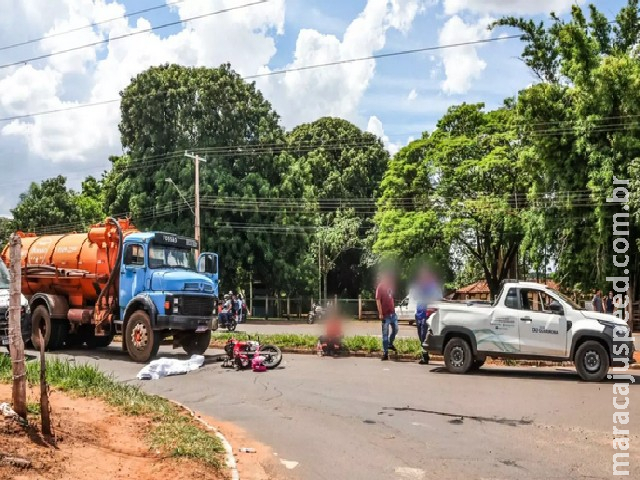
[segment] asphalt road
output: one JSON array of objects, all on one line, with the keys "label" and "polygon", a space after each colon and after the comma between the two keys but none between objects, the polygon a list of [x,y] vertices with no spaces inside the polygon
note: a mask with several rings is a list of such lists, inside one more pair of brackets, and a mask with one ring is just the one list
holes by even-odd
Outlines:
[{"label": "asphalt road", "polygon": [[[97,362],[100,368],[123,381],[140,384],[145,391],[166,396],[214,418],[237,424],[263,443],[272,447],[279,461],[275,478],[312,480],[333,479],[405,479],[409,480],[446,479],[545,479],[612,478],[612,383],[584,384],[571,369],[502,368],[486,367],[476,374],[461,376],[448,374],[438,365],[422,366],[411,363],[382,362],[376,359],[356,358],[333,359],[286,354],[281,368],[263,373],[228,370],[209,360],[201,370],[182,376],[143,382],[135,381],[140,366],[131,362],[115,346],[103,352],[74,352],[76,362]],[[636,377],[636,386],[631,387],[629,410],[631,414],[631,478],[640,478],[640,397],[638,387],[640,377]],[[186,358],[164,346],[160,355]]]}]

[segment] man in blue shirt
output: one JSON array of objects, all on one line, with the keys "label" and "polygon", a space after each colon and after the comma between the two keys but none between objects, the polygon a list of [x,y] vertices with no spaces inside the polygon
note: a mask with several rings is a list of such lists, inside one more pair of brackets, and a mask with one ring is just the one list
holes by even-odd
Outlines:
[{"label": "man in blue shirt", "polygon": [[[419,340],[422,345],[426,339],[429,326],[427,321],[428,319],[428,305],[432,302],[436,301],[442,298],[442,291],[434,275],[426,268],[422,268],[418,276],[417,282],[413,289],[417,301],[415,317]],[[429,360],[429,356],[427,352],[423,352],[422,358],[420,361],[421,364],[428,364]]]}]

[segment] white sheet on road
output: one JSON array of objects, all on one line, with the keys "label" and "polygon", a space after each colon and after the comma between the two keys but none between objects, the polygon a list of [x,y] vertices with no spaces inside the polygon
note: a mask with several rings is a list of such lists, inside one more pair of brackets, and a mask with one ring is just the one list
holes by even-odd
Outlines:
[{"label": "white sheet on road", "polygon": [[154,360],[140,370],[137,376],[137,379],[142,380],[156,380],[165,376],[180,375],[199,369],[204,363],[204,356],[200,355],[193,355],[189,360],[181,360],[166,358],[161,358],[157,360]]}]

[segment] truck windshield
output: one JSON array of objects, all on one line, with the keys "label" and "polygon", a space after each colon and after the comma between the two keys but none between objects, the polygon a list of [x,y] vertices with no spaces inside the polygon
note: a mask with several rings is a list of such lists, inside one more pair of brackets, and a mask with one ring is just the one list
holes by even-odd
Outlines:
[{"label": "truck windshield", "polygon": [[0,262],[0,289],[8,289],[10,286],[10,277],[9,272],[5,265],[1,260]]},{"label": "truck windshield", "polygon": [[195,270],[195,253],[193,249],[181,248],[170,246],[151,244],[149,248],[149,267],[153,269],[166,268],[180,268],[184,269]]},{"label": "truck windshield", "polygon": [[566,303],[571,306],[572,309],[577,310],[583,310],[585,309],[568,297],[557,291],[552,289],[548,289],[550,290],[562,300]]}]

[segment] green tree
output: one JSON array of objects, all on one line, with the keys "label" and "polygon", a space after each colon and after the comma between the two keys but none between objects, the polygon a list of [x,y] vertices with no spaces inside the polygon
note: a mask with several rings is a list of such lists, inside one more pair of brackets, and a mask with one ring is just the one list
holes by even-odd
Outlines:
[{"label": "green tree", "polygon": [[479,266],[493,295],[497,294],[501,283],[511,272],[523,235],[521,210],[527,206],[518,202],[526,190],[526,176],[518,159],[519,142],[512,124],[513,114],[512,102],[508,102],[503,109],[484,113],[484,104],[452,106],[439,122],[433,134],[413,143],[401,151],[391,163],[382,185],[382,192],[377,216],[378,236],[374,249],[381,254],[393,254],[406,259],[427,255],[435,262],[449,266],[469,256]]},{"label": "green tree", "polygon": [[62,175],[42,181],[40,184],[32,183],[27,191],[20,195],[18,205],[11,211],[13,216],[16,229],[27,231],[38,231],[46,227],[50,230],[61,231],[76,229],[83,225],[83,218],[81,209],[78,204],[75,193],[66,187],[66,178]]},{"label": "green tree", "polygon": [[[202,251],[218,251],[221,261],[221,278],[225,288],[236,288],[248,276],[265,281],[273,291],[295,291],[299,284],[297,264],[304,255],[306,245],[304,223],[294,202],[281,209],[276,200],[303,195],[300,184],[294,179],[283,182],[293,159],[284,150],[285,134],[279,123],[279,117],[255,86],[244,81],[226,65],[216,68],[189,68],[176,65],[165,65],[151,68],[136,76],[122,94],[120,131],[126,156],[112,159],[113,171],[105,176],[105,199],[111,211],[129,211],[138,228],[164,230],[193,236],[194,220],[189,209],[194,205],[194,161],[183,156],[185,150],[193,151],[207,158],[200,168]],[[171,178],[187,200],[187,204],[167,178]]]},{"label": "green tree", "polygon": [[335,263],[341,255],[351,250],[359,249],[362,244],[360,228],[362,227],[363,219],[357,216],[354,209],[343,209],[324,216],[327,221],[327,225],[318,227],[316,237],[316,241],[314,245],[317,250],[316,254],[319,259],[319,266],[322,277],[324,292],[323,296],[325,300],[328,299],[328,286],[327,277],[330,271],[335,268]]},{"label": "green tree", "polygon": [[[637,0],[629,0],[617,15],[614,25],[591,4],[588,17],[580,7],[574,5],[570,20],[565,21],[553,16],[549,26],[511,17],[501,19],[493,26],[506,26],[518,28],[525,33],[523,59],[535,72],[547,72],[541,76],[543,83],[531,87],[520,94],[518,104],[518,123],[528,126],[523,132],[527,142],[525,153],[532,175],[532,185],[529,197],[533,207],[529,212],[526,246],[532,257],[551,256],[557,260],[558,278],[565,287],[589,288],[606,286],[606,277],[620,275],[620,269],[613,264],[613,221],[620,208],[605,201],[613,189],[613,178],[634,179],[634,168],[640,156],[640,143],[637,138],[639,107],[640,66],[636,51],[640,25]],[[631,277],[638,277],[638,249],[631,252],[630,269]],[[634,217],[629,230],[632,240],[639,238],[638,219]]]},{"label": "green tree", "polygon": [[81,193],[76,196],[75,200],[80,210],[82,218],[84,222],[94,223],[103,220],[106,215],[103,208],[104,200],[103,202],[102,184],[92,176],[89,176],[82,182]]},{"label": "green tree", "polygon": [[[288,173],[288,178],[296,177],[303,185],[303,193],[311,220],[320,233],[312,238],[309,251],[315,254],[307,257],[307,269],[312,271],[313,263],[317,264],[323,232],[335,232],[348,225],[344,218],[359,224],[356,234],[359,246],[373,226],[371,219],[375,198],[389,159],[389,155],[380,139],[343,119],[331,117],[323,117],[313,122],[297,126],[287,136],[287,149],[296,159],[295,167]],[[322,274],[326,291],[344,292],[350,295],[357,295],[368,281],[368,270],[362,261],[367,252],[361,248],[344,248],[330,264],[327,271]],[[345,218],[345,211],[351,212]]]},{"label": "green tree", "polygon": [[12,220],[4,217],[0,217],[0,252],[8,242],[11,235],[15,231]]}]

